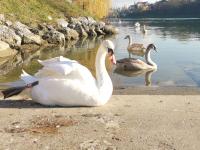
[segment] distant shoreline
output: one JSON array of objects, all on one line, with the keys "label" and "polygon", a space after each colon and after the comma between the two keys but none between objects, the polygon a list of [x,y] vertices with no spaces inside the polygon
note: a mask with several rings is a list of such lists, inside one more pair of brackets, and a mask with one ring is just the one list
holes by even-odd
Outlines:
[{"label": "distant shoreline", "polygon": [[118,19],[127,21],[125,20],[177,20],[175,21],[180,20],[200,20],[200,16],[199,18],[194,17],[194,18],[181,17],[175,18],[169,18],[171,17],[167,18],[169,17],[164,18],[160,17],[159,18],[157,17],[153,18],[155,17],[152,17],[148,18],[150,17],[145,18],[141,17],[142,18],[107,18],[110,20],[114,19],[112,20],[116,19],[117,20]]}]

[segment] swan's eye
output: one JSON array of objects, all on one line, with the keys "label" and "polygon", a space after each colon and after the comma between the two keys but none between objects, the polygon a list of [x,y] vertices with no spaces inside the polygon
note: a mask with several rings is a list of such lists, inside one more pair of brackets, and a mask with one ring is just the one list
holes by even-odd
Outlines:
[{"label": "swan's eye", "polygon": [[109,48],[108,49],[108,53],[112,56],[114,53],[113,49]]}]

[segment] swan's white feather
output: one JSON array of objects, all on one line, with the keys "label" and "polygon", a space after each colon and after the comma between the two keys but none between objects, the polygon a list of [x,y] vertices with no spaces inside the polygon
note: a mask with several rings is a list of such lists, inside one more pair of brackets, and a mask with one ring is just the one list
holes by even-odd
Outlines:
[{"label": "swan's white feather", "polygon": [[112,94],[113,86],[112,88],[112,83],[108,74],[105,68],[105,59],[107,51],[107,47],[114,49],[114,46],[112,42],[106,39],[101,45],[97,53],[96,66],[96,70],[98,75],[96,80],[88,69],[75,61],[62,57],[58,57],[43,61],[39,61],[44,67],[36,74],[36,78],[31,76],[24,72],[22,75],[22,79],[29,83],[35,81],[35,79],[38,79],[39,85],[33,87],[31,91],[31,96],[33,100],[41,104],[48,105],[73,106],[97,106],[104,105],[108,101]]},{"label": "swan's white feather", "polygon": [[49,65],[45,67],[44,68],[48,70],[54,71],[56,73],[60,73],[62,75],[66,75],[70,74],[73,70],[74,69],[72,65],[73,64],[52,64],[54,65]]},{"label": "swan's white feather", "polygon": [[39,86],[35,86],[32,91],[32,96],[34,100],[42,104],[46,105],[77,106],[77,105],[82,106],[94,106],[99,105],[98,101],[100,102],[99,98],[98,100],[99,93],[96,83],[96,81],[89,70],[85,67],[79,64],[76,64],[73,69],[69,74],[63,74],[56,72],[56,69],[52,70],[47,67],[42,68],[37,74],[37,76],[39,79]]},{"label": "swan's white feather", "polygon": [[38,61],[42,66],[46,66],[58,64],[61,64],[66,63],[66,64],[70,63],[68,64],[73,63],[79,63],[77,61],[66,58],[62,56],[57,57],[46,60],[42,61],[43,60],[38,60]]},{"label": "swan's white feather", "polygon": [[24,84],[28,84],[38,81],[38,79],[28,74],[23,70],[22,69],[21,79],[26,83]]}]

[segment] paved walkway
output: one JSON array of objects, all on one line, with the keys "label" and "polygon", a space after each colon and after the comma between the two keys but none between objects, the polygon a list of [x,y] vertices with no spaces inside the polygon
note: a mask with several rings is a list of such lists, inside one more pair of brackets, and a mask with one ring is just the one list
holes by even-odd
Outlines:
[{"label": "paved walkway", "polygon": [[100,107],[86,107],[76,108],[46,107],[33,103],[35,102],[24,100],[16,100],[20,97],[16,97],[12,100],[0,101],[0,149],[22,150],[33,149],[89,149],[89,148],[100,149],[141,150],[196,150],[200,149],[200,96],[196,95],[190,96],[147,95],[114,95],[107,105]]}]

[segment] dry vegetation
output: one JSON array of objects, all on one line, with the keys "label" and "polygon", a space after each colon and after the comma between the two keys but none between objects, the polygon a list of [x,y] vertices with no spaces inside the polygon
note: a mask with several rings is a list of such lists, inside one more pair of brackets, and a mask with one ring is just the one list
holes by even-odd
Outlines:
[{"label": "dry vegetation", "polygon": [[101,18],[105,17],[108,14],[111,3],[111,0],[74,0],[74,2],[78,4],[83,10],[86,10],[92,14],[93,14],[98,17]]},{"label": "dry vegetation", "polygon": [[[73,17],[80,16],[85,16],[89,15],[96,18],[101,18],[107,14],[108,12],[109,5],[109,1],[105,0],[77,0],[72,3],[71,3],[66,0],[14,0],[0,0],[0,13],[2,13],[6,15],[6,17],[12,20],[16,20],[17,19],[21,21],[26,23],[37,22],[50,22],[57,18],[64,17],[75,16]],[[50,16],[54,19],[52,20],[47,18]]]},{"label": "dry vegetation", "polygon": [[6,15],[9,19],[13,20],[17,19],[23,22],[29,23],[32,22],[43,22],[54,21],[48,19],[48,16],[50,16],[54,19],[66,16],[75,16],[88,15],[88,13],[87,12],[82,10],[79,6],[72,4],[71,4],[65,0],[55,0],[57,1],[51,0],[0,0],[0,13],[2,13]]}]

